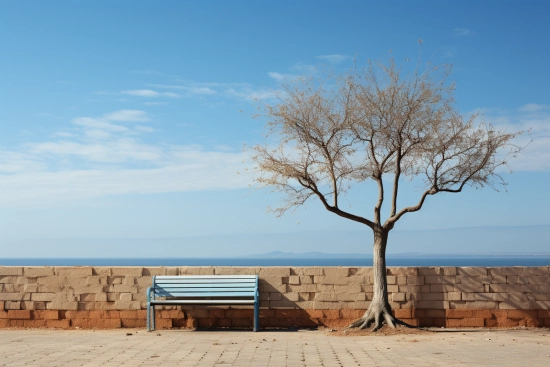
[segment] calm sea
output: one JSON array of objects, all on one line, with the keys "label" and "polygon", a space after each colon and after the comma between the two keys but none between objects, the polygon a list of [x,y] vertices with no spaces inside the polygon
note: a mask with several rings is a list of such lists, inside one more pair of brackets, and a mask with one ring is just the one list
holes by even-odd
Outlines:
[{"label": "calm sea", "polygon": [[[0,266],[138,266],[372,266],[372,258],[362,258],[148,258],[22,258],[0,258]],[[386,261],[388,266],[483,266],[488,267],[511,266],[550,266],[550,256],[529,256],[524,257],[518,256],[496,257],[492,256],[480,257],[469,257],[465,256],[453,257],[408,257],[388,256]]]}]

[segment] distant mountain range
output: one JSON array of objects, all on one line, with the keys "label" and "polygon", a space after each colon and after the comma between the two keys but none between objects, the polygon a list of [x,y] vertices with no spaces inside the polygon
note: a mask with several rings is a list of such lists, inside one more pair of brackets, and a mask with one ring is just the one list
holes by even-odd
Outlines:
[{"label": "distant mountain range", "polygon": [[[329,258],[372,258],[372,254],[354,253],[334,253],[312,252],[297,253],[289,252],[274,251],[269,253],[259,254],[255,254],[244,256],[238,256],[242,258],[279,258],[283,259],[306,258],[316,258],[320,259]],[[409,253],[387,254],[386,257],[443,257],[447,258],[456,257],[534,257],[539,256],[546,257],[550,257],[550,252],[540,253],[514,253],[504,252],[502,253],[433,253]]]}]

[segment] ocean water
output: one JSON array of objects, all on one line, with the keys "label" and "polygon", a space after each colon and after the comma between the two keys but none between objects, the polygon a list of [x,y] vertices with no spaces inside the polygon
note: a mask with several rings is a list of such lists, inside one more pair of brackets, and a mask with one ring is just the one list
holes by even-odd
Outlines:
[{"label": "ocean water", "polygon": [[[372,266],[372,258],[363,257],[363,258],[356,257],[354,258],[4,258],[0,258],[0,266],[281,266],[352,266],[363,267]],[[386,260],[387,266],[410,266],[414,267],[425,266],[478,266],[489,267],[512,266],[550,266],[550,256],[507,256],[503,257],[491,256],[462,256],[446,257],[440,256],[428,257],[413,256],[409,257],[388,256]]]}]

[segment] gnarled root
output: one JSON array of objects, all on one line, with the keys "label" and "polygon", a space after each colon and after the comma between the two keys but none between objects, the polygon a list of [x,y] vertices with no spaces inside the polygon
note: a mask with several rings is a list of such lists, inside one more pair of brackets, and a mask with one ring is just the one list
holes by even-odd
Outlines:
[{"label": "gnarled root", "polygon": [[406,327],[413,328],[414,326],[408,324],[398,319],[393,316],[389,307],[370,307],[361,318],[355,321],[346,328],[354,328],[365,329],[369,327],[374,324],[372,331],[376,331],[386,324],[392,328],[396,328],[396,325],[401,325]]}]

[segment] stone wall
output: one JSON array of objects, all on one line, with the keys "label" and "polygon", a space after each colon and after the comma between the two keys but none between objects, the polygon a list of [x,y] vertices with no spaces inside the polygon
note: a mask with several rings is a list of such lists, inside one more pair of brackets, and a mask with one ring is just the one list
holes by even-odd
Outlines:
[{"label": "stone wall", "polygon": [[[151,275],[246,274],[258,274],[260,278],[260,292],[261,304],[260,327],[311,327],[318,326],[339,327],[347,325],[366,310],[372,297],[372,268],[352,267],[0,267],[0,327],[116,328],[121,327],[145,327],[146,289],[151,283]],[[396,316],[413,325],[447,327],[477,327],[550,326],[550,267],[390,267],[387,272],[390,302]],[[251,307],[197,306],[165,307],[157,313],[157,328],[184,327],[251,327],[253,311]]]}]

